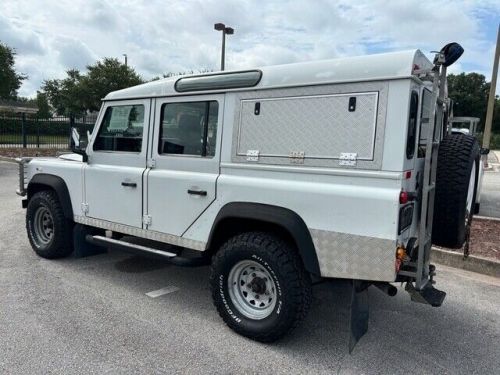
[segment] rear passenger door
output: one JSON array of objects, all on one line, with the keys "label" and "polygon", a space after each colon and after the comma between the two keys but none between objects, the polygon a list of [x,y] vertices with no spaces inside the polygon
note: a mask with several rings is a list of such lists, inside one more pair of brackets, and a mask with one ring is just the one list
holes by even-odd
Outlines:
[{"label": "rear passenger door", "polygon": [[204,96],[191,96],[172,98],[157,99],[155,106],[154,134],[152,138],[151,151],[148,155],[150,165],[154,165],[147,173],[147,213],[149,221],[148,229],[177,236],[181,236],[216,198],[216,181],[219,174],[220,150],[223,117],[224,95],[208,95]]},{"label": "rear passenger door", "polygon": [[138,228],[142,228],[143,201],[143,174],[146,169],[147,146],[151,99],[126,101],[105,102],[95,130],[88,148],[89,159],[84,171],[85,202],[87,211],[86,216],[91,218]]}]

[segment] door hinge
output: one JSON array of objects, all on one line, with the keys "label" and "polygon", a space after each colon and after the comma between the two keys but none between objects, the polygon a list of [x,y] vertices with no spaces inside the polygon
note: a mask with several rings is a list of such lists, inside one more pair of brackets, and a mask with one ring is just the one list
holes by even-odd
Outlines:
[{"label": "door hinge", "polygon": [[84,214],[87,214],[89,211],[89,204],[87,203],[81,203],[81,209]]},{"label": "door hinge", "polygon": [[357,162],[357,153],[341,153],[339,159],[339,165],[346,166],[356,166]]},{"label": "door hinge", "polygon": [[305,152],[303,151],[291,151],[289,155],[290,162],[293,164],[303,164],[304,162],[305,156]]},{"label": "door hinge", "polygon": [[252,161],[257,162],[259,159],[259,150],[247,150],[246,156],[246,160],[248,161]]},{"label": "door hinge", "polygon": [[152,216],[150,215],[143,215],[143,224],[148,226],[151,225],[152,221]]},{"label": "door hinge", "polygon": [[150,168],[155,168],[156,166],[156,160],[154,159],[148,159],[147,163],[147,167]]}]

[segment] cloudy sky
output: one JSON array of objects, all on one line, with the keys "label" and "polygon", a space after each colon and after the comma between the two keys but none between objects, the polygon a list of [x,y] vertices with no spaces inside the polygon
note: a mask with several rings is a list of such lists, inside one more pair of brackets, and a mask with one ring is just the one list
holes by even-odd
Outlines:
[{"label": "cloudy sky", "polygon": [[228,37],[226,68],[233,69],[406,49],[418,48],[427,53],[453,40],[462,43],[466,52],[460,61],[452,67],[452,72],[477,71],[490,78],[497,29],[500,18],[500,1],[490,0],[469,1],[465,0],[373,0],[339,1],[329,0],[243,0],[239,1],[217,0],[148,0],[48,0],[44,1],[2,0],[0,7],[0,41],[14,47],[18,53],[16,63],[17,70],[30,76],[20,89],[20,95],[33,96],[44,79],[64,77],[65,70],[72,68],[84,70],[85,66],[105,57],[123,58],[121,54],[127,53],[129,63],[146,79],[169,72],[205,69],[217,70],[220,57],[220,33],[213,30],[213,23],[222,22],[235,28],[235,34]]}]

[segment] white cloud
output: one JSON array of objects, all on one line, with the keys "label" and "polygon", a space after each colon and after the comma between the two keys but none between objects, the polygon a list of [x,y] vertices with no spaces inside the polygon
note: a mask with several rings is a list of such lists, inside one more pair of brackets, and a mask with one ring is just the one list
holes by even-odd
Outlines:
[{"label": "white cloud", "polygon": [[18,69],[31,77],[20,89],[21,95],[33,95],[43,79],[62,77],[68,68],[81,68],[97,59],[105,57],[123,58],[122,54],[127,53],[129,63],[146,79],[164,73],[203,69],[217,69],[220,61],[220,33],[213,30],[213,23],[223,22],[235,28],[235,34],[227,38],[227,69],[233,69],[378,52],[379,51],[419,48],[427,53],[451,41],[460,41],[466,51],[459,64],[452,68],[454,72],[476,70],[490,77],[495,35],[484,25],[500,13],[500,3],[490,0],[476,2],[469,0],[411,0],[396,2],[381,0],[336,1],[332,0],[301,1],[295,0],[271,0],[264,2],[256,0],[231,1],[227,0],[142,1],[130,0],[50,0],[42,2],[3,0],[0,21],[0,40],[16,48]]}]

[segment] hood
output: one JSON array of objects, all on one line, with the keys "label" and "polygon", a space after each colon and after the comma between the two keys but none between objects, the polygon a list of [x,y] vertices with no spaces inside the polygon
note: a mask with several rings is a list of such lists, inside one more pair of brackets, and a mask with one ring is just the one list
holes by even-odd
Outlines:
[{"label": "hood", "polygon": [[69,154],[64,154],[59,156],[58,158],[64,160],[73,161],[82,162],[82,155],[77,154],[73,153]]}]

